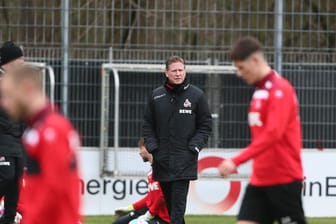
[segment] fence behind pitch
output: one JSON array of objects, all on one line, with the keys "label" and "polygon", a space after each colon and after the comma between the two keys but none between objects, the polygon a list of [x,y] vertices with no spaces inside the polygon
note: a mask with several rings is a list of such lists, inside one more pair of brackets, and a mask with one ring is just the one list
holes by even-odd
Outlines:
[{"label": "fence behind pitch", "polygon": [[[326,148],[336,148],[335,130],[336,122],[336,107],[335,103],[336,91],[335,85],[336,81],[336,76],[335,72],[336,66],[332,65],[313,65],[291,64],[284,67],[283,75],[291,81],[296,89],[300,103],[300,111],[303,128],[304,148],[317,148],[318,144]],[[198,86],[206,92],[211,107],[212,113],[218,112],[218,118],[214,118],[214,126],[219,125],[214,130],[212,137],[208,146],[216,148],[240,148],[245,146],[249,141],[249,133],[247,123],[247,113],[248,105],[253,89],[246,85],[232,74],[220,75],[189,74],[192,83]],[[121,72],[120,79],[121,84],[120,107],[120,146],[125,147],[136,146],[136,141],[141,135],[141,124],[146,102],[151,90],[163,83],[163,74],[153,73],[149,73]],[[109,143],[112,145],[114,135],[110,134]],[[113,112],[110,116],[110,122],[113,123]],[[111,111],[113,111],[113,101],[111,100]],[[110,91],[111,99],[113,99],[113,91]],[[113,79],[110,84],[113,88]],[[114,133],[111,128],[110,133]]]},{"label": "fence behind pitch", "polygon": [[[335,132],[336,120],[335,116],[336,110],[335,100],[336,89],[334,85],[336,78],[333,65],[323,64],[310,65],[305,64],[285,65],[283,75],[291,81],[296,89],[300,103],[300,113],[302,121],[304,148],[318,149],[325,148],[336,148]],[[223,150],[230,151],[242,148],[248,144],[250,140],[247,122],[247,111],[253,88],[246,85],[233,74],[205,74],[201,72],[197,73],[189,74],[190,82],[198,86],[206,92],[213,116],[213,131],[208,146],[213,151]],[[128,147],[135,146],[138,139],[141,135],[141,129],[143,116],[148,97],[153,89],[162,84],[164,80],[163,73],[155,72],[148,73],[131,69],[124,69],[120,74],[120,114],[119,143],[118,147]],[[116,152],[113,157],[110,153],[104,153],[104,158],[109,170],[117,170],[118,168],[112,169],[116,160],[110,158],[118,158],[118,149],[112,149],[115,139],[113,125],[115,121],[113,112],[114,104],[114,91],[109,91],[109,114],[106,122],[109,124],[108,129],[108,144],[111,148],[106,150],[112,152]],[[127,164],[127,157],[121,155],[125,152],[119,152],[122,157],[123,164]],[[110,78],[108,86],[113,87],[113,79]]]}]

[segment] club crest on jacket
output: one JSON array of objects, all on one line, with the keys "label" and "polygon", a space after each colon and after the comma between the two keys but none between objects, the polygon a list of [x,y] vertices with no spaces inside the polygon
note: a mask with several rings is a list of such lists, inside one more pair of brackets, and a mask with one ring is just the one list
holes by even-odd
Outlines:
[{"label": "club crest on jacket", "polygon": [[186,99],[183,105],[184,105],[185,108],[191,108],[191,102],[187,99]]}]

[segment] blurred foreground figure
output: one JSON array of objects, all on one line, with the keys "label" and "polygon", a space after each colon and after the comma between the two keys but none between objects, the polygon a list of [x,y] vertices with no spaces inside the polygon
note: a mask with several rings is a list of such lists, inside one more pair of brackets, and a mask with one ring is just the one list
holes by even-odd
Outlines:
[{"label": "blurred foreground figure", "polygon": [[23,141],[27,154],[27,171],[25,174],[25,188],[22,194],[22,200],[25,205],[23,224],[73,224],[78,223],[79,217],[80,191],[79,193],[79,178],[77,170],[76,151],[79,146],[79,139],[76,132],[68,120],[58,113],[52,110],[52,106],[43,92],[42,85],[42,72],[37,68],[23,64],[6,72],[2,79],[0,88],[1,94],[1,105],[13,119],[26,122],[28,127],[23,136]]},{"label": "blurred foreground figure", "polygon": [[252,97],[248,117],[249,124],[251,132],[251,143],[235,157],[225,161],[219,166],[219,170],[222,175],[226,176],[236,171],[236,168],[249,160],[253,160],[253,166],[249,184],[246,189],[238,217],[238,224],[273,224],[274,220],[281,224],[306,224],[304,215],[301,196],[303,175],[301,152],[302,145],[301,138],[301,128],[296,94],[294,89],[290,83],[271,69],[264,57],[263,48],[260,42],[254,38],[250,37],[245,37],[237,41],[231,51],[231,57],[237,69],[237,76],[250,85],[254,85],[256,89]]}]

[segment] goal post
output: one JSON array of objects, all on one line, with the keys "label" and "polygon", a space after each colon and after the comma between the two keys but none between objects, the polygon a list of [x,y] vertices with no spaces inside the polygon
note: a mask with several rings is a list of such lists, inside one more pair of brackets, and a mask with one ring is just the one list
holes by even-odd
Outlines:
[{"label": "goal post", "polygon": [[[146,174],[146,169],[142,169],[140,165],[129,163],[135,160],[132,158],[138,158],[138,153],[134,149],[128,148],[121,148],[119,143],[120,107],[120,72],[130,72],[135,74],[152,73],[163,74],[165,69],[164,65],[160,64],[121,64],[108,63],[102,64],[101,71],[101,107],[100,130],[100,142],[99,146],[100,150],[100,164],[101,176],[140,176]],[[186,70],[188,74],[221,75],[232,75],[236,73],[236,67],[225,65],[221,66],[215,65],[187,65]],[[109,146],[110,113],[110,102],[114,102],[113,113],[113,145]],[[199,176],[206,178],[218,178],[218,174],[206,173]],[[246,178],[246,175],[236,175],[236,178]],[[113,99],[111,99],[110,92],[113,88],[114,90]]]}]

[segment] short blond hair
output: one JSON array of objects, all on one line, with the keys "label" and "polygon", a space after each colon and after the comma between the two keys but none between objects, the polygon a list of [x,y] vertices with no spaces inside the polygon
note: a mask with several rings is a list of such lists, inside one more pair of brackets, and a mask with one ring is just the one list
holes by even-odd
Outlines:
[{"label": "short blond hair", "polygon": [[38,89],[42,90],[43,80],[42,82],[43,78],[42,69],[36,66],[31,65],[31,64],[24,63],[20,65],[19,65],[12,69],[8,71],[6,71],[5,76],[6,76],[14,81],[14,82],[19,84],[23,81],[28,80],[32,82]]}]

